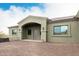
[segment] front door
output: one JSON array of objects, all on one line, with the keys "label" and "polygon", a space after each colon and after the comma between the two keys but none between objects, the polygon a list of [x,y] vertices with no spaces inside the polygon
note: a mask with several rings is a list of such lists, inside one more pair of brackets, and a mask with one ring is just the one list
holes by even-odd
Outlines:
[{"label": "front door", "polygon": [[41,32],[40,34],[41,30],[40,32],[40,27],[35,27],[33,31],[33,38],[34,40],[38,40],[41,39]]},{"label": "front door", "polygon": [[30,27],[32,28],[28,28],[27,31],[27,39],[30,39],[37,40],[41,39],[40,27]]},{"label": "front door", "polygon": [[28,28],[27,31],[27,39],[33,39],[33,29],[32,28]]}]

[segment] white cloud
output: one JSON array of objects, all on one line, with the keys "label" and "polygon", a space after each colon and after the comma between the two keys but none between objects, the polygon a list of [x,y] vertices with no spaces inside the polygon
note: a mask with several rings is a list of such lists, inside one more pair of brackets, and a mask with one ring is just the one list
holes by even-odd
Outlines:
[{"label": "white cloud", "polygon": [[34,15],[38,15],[39,16],[43,15],[43,14],[42,10],[38,7],[32,7],[30,13],[28,14]]}]

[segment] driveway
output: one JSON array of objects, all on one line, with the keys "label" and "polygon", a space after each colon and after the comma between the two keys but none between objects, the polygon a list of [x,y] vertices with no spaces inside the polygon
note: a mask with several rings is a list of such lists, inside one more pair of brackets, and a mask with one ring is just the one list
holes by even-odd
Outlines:
[{"label": "driveway", "polygon": [[60,55],[64,56],[62,55],[67,56],[68,54],[68,56],[72,55],[70,56],[76,55],[77,56],[78,55],[79,57],[79,44],[72,44],[58,43],[47,43],[37,42],[33,42],[19,41],[14,41],[12,42],[8,42],[0,43],[0,56],[57,56],[55,55],[62,56]]}]

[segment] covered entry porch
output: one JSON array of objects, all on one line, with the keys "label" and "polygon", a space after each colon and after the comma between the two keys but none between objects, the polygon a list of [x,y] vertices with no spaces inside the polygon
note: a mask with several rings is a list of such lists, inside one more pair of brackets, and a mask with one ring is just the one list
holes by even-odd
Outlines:
[{"label": "covered entry porch", "polygon": [[18,23],[19,25],[19,39],[22,40],[41,40],[42,42],[46,42],[46,40],[47,36],[46,38],[47,30],[47,18],[43,17],[32,16],[28,16],[28,17]]},{"label": "covered entry porch", "polygon": [[41,24],[35,23],[28,23],[22,26],[22,39],[25,40],[41,40]]}]

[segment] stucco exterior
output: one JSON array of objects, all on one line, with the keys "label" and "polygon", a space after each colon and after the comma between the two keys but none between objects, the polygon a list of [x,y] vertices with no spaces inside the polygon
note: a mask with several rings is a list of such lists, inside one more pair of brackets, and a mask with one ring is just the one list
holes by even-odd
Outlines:
[{"label": "stucco exterior", "polygon": [[[31,26],[29,24],[37,24],[35,25],[39,24],[41,25],[40,29],[41,27],[40,31],[41,35],[40,33],[40,40],[43,42],[60,42],[71,43],[75,43],[79,42],[79,29],[78,24],[79,26],[79,21],[78,17],[73,16],[71,17],[67,17],[57,18],[49,19],[46,17],[33,16],[29,16],[27,17],[18,23],[18,26],[9,27],[9,35],[10,41],[14,40],[23,40],[22,38],[24,36],[22,35],[27,35],[23,33],[25,32],[23,32],[24,30],[23,31],[23,26],[26,26],[28,24],[29,26],[27,27]],[[54,35],[53,33],[54,29],[52,28],[55,26],[59,26],[57,25],[61,26],[59,25],[67,25],[68,27],[68,29],[67,34],[59,35]],[[12,30],[15,29],[17,30],[17,34],[16,35],[12,35]],[[26,40],[27,40],[27,38],[25,39],[23,39]],[[36,27],[37,26],[33,27],[36,28]],[[26,31],[27,29],[28,28],[25,29]],[[34,34],[36,33],[34,32],[33,32]],[[31,28],[33,28],[32,26]],[[33,38],[32,40],[34,40]],[[37,37],[38,39],[38,36]]]},{"label": "stucco exterior", "polygon": [[[32,23],[36,23],[41,25],[41,39],[39,40],[43,40],[41,41],[46,42],[46,37],[47,25],[47,18],[43,17],[30,16],[28,16],[28,17],[18,23],[18,28],[10,27],[9,28],[10,36],[10,40],[14,39],[15,40],[14,38],[17,36],[12,36],[11,34],[11,30],[14,29],[18,29],[18,39],[21,40],[22,40],[22,26],[26,24]],[[11,37],[12,37],[12,38],[11,39]],[[17,40],[17,39],[16,38],[16,40]]]},{"label": "stucco exterior", "polygon": [[[18,26],[12,26],[10,27],[9,28],[9,37],[10,41],[19,40],[19,30]],[[13,30],[16,29],[17,30],[17,34],[16,35],[12,35],[12,30]]]},{"label": "stucco exterior", "polygon": [[[48,38],[48,41],[51,42],[66,42],[70,43],[79,42],[79,29],[78,24],[79,26],[79,21],[70,20],[72,21],[68,21],[56,22],[48,24],[48,36],[47,34]],[[68,25],[68,34],[66,35],[53,35],[53,26],[57,26],[55,25]]]}]

